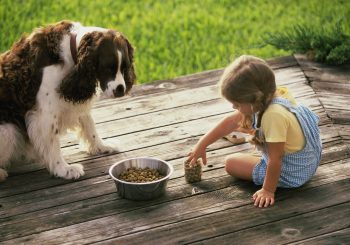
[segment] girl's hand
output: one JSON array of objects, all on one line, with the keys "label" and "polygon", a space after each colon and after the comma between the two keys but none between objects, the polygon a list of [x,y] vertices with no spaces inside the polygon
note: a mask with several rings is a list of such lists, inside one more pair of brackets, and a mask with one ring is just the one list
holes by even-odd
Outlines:
[{"label": "girl's hand", "polygon": [[266,190],[262,188],[262,189],[259,190],[253,195],[254,205],[259,207],[260,208],[265,207],[265,208],[269,206],[269,205],[273,205],[275,201],[275,194],[272,192]]},{"label": "girl's hand", "polygon": [[208,164],[207,163],[206,154],[206,147],[203,147],[199,144],[197,144],[192,151],[188,153],[188,157],[187,161],[190,161],[190,165],[194,165],[197,161],[200,157],[201,158],[204,165]]}]

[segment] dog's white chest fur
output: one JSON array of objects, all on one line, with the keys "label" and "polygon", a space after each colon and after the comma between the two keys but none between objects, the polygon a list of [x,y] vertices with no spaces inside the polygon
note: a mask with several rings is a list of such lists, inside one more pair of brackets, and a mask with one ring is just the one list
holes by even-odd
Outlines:
[{"label": "dog's white chest fur", "polygon": [[61,82],[72,67],[68,65],[50,65],[52,66],[45,67],[43,71],[43,77],[41,85],[37,94],[36,103],[34,110],[29,112],[28,115],[27,121],[30,120],[30,115],[34,113],[44,121],[50,122],[53,121],[54,125],[57,125],[59,133],[64,132],[65,129],[69,128],[73,128],[78,122],[79,117],[84,114],[91,110],[92,103],[93,97],[91,100],[81,104],[78,103],[74,104],[74,103],[65,101],[59,94],[57,90]]}]

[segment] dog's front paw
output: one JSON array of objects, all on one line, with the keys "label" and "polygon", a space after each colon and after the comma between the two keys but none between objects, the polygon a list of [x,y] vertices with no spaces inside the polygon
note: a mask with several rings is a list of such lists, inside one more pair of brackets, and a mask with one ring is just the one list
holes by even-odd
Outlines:
[{"label": "dog's front paw", "polygon": [[54,173],[55,176],[60,177],[66,179],[77,179],[82,176],[84,175],[84,173],[83,166],[80,164],[74,164],[68,165],[68,163],[65,167],[58,169],[55,170]]},{"label": "dog's front paw", "polygon": [[119,152],[119,147],[115,146],[112,146],[104,144],[98,144],[100,145],[95,145],[91,147],[88,149],[88,153],[92,155],[105,154],[117,152]]},{"label": "dog's front paw", "polygon": [[0,182],[1,182],[5,181],[8,176],[8,174],[6,170],[0,168]]}]

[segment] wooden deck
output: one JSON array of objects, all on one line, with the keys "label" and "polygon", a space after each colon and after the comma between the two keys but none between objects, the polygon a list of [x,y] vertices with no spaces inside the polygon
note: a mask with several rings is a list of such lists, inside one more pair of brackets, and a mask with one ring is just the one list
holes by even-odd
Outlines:
[{"label": "wooden deck", "polygon": [[[199,138],[226,114],[231,111],[231,107],[219,96],[216,84],[223,70],[215,70],[165,81],[160,81],[135,88],[130,97],[119,100],[102,101],[95,106],[93,113],[99,134],[108,142],[114,145],[119,139],[122,152],[113,155],[91,156],[79,151],[76,140],[70,134],[62,138],[62,150],[68,162],[79,162],[83,164],[86,172],[85,176],[74,182],[51,177],[46,170],[30,164],[20,169],[13,168],[7,181],[0,184],[0,242],[7,244],[75,244],[96,243],[119,244],[276,244],[294,243],[317,244],[349,244],[350,238],[350,80],[350,66],[331,67],[307,61],[301,56],[290,56],[268,61],[275,71],[278,84],[288,86],[299,101],[311,107],[321,118],[320,125],[324,150],[321,164],[312,180],[299,189],[278,189],[276,205],[267,209],[254,208],[251,196],[258,188],[251,183],[238,180],[226,174],[222,164],[225,156],[234,152],[253,150],[249,144],[233,145],[223,138],[208,148],[209,167],[204,167],[203,181],[190,185],[184,181],[182,163],[187,153]],[[108,175],[108,168],[116,161],[135,156],[151,156],[167,160],[174,166],[175,172],[169,182],[166,195],[153,201],[141,202],[128,201],[118,196],[113,182]]]}]

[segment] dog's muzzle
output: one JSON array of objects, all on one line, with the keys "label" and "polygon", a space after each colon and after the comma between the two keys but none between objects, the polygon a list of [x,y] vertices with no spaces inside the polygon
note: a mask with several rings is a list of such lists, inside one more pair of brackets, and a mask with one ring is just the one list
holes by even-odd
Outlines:
[{"label": "dog's muzzle", "polygon": [[121,97],[125,95],[125,87],[122,85],[118,85],[113,91],[113,95],[116,97]]}]

